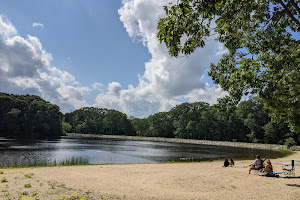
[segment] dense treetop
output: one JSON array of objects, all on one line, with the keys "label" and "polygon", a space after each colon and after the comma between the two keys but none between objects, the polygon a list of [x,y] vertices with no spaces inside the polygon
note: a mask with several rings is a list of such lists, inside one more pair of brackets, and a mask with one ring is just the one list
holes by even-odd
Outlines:
[{"label": "dense treetop", "polygon": [[288,1],[280,0],[180,0],[176,3],[165,7],[165,17],[160,19],[158,23],[158,37],[160,41],[165,43],[171,56],[177,56],[181,54],[188,55],[194,52],[197,47],[204,47],[207,39],[213,36],[228,49],[228,53],[224,54],[217,64],[211,63],[209,74],[215,83],[220,85],[224,90],[229,92],[230,96],[224,98],[219,100],[219,106],[227,108],[230,105],[237,105],[242,96],[250,94],[258,94],[261,98],[268,109],[269,115],[279,123],[282,119],[288,123],[292,132],[300,133],[300,44],[299,40],[300,22],[300,17],[299,0],[292,0]]},{"label": "dense treetop", "polygon": [[74,111],[70,113],[65,113],[65,122],[72,126],[69,129],[70,132],[82,133],[101,134],[107,134],[116,135],[114,134],[123,135],[132,135],[134,132],[130,122],[126,114],[122,113],[118,111],[104,108],[85,107]]},{"label": "dense treetop", "polygon": [[272,122],[268,114],[265,110],[262,100],[257,97],[252,97],[248,100],[242,101],[234,111],[225,111],[221,112],[213,106],[211,106],[205,102],[185,103],[178,105],[170,110],[169,112],[161,112],[150,116],[144,119],[135,118],[131,119],[132,124],[137,135],[155,137],[172,137],[190,139],[212,140],[227,141],[234,141],[245,142],[283,144],[289,145],[299,143],[299,138],[297,134],[291,133],[286,123],[282,122]]},{"label": "dense treetop", "polygon": [[160,112],[143,119],[130,117],[123,113],[115,110],[103,108],[85,107],[63,115],[59,111],[59,107],[43,100],[39,96],[23,95],[12,95],[0,93],[0,137],[7,137],[19,139],[46,139],[60,137],[63,133],[70,132],[90,134],[131,135],[154,137],[160,137],[227,141],[252,142],[280,144],[292,145],[299,144],[299,135],[290,131],[285,121],[273,122],[266,111],[261,98],[257,97],[252,97],[240,103],[235,110],[229,110],[221,112],[219,110],[205,102],[185,103],[178,105],[167,112]]},{"label": "dense treetop", "polygon": [[3,136],[13,138],[31,139],[54,138],[62,135],[61,128],[62,114],[59,110],[58,106],[50,103],[37,96],[31,95],[13,95],[2,93],[0,93],[0,136]]}]

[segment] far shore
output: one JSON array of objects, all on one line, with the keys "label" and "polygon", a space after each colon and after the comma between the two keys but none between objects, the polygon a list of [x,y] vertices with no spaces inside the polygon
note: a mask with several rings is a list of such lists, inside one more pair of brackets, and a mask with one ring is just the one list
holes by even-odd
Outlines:
[{"label": "far shore", "polygon": [[[219,141],[202,140],[186,139],[174,138],[152,137],[133,136],[119,135],[104,135],[90,134],[68,133],[67,136],[74,137],[86,137],[93,138],[110,139],[131,140],[145,141],[166,142],[182,143],[195,144],[200,144],[209,145],[220,146],[241,147],[245,148],[266,149],[283,150],[287,150],[287,148],[285,145],[273,144],[250,143],[237,142]],[[293,146],[288,150],[300,150],[300,146]]]}]

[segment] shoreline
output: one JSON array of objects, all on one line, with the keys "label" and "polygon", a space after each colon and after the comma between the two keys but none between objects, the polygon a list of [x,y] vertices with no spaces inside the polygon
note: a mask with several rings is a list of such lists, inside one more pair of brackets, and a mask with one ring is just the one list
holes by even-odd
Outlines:
[{"label": "shoreline", "polygon": [[299,181],[300,179],[300,152],[298,151],[290,156],[271,160],[275,171],[281,171],[283,166],[295,160],[296,177],[292,178],[286,178],[283,175],[279,178],[256,175],[254,173],[248,174],[248,168],[243,168],[254,160],[242,160],[236,162],[236,167],[222,167],[223,161],[187,163],[144,164],[101,165],[68,166],[58,167],[48,167],[13,169],[4,169],[0,168],[0,179],[6,178],[7,182],[0,183],[0,199],[4,200],[13,199],[36,200],[40,199],[63,200],[72,199],[97,200],[101,199],[136,200],[215,200],[223,199],[228,200],[253,199],[257,198],[254,194],[259,193],[260,198],[291,200],[300,199]]},{"label": "shoreline", "polygon": [[164,142],[178,143],[197,144],[209,145],[218,146],[241,147],[246,148],[265,149],[284,150],[300,151],[300,146],[294,146],[289,149],[284,145],[274,144],[249,143],[237,142],[218,141],[202,140],[185,139],[175,138],[150,137],[135,136],[117,135],[107,135],[87,134],[71,133],[67,133],[67,136],[74,137],[84,137],[91,138],[110,139],[131,140],[143,141]]}]

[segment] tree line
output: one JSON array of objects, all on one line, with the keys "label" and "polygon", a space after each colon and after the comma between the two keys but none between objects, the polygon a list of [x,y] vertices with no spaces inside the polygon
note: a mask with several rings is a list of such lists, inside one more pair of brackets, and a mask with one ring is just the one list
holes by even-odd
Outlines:
[{"label": "tree line", "polygon": [[127,135],[135,135],[133,128],[126,114],[112,109],[101,108],[89,107],[86,107],[79,109],[64,115],[64,119],[63,126],[65,132],[86,133],[94,134]]},{"label": "tree line", "polygon": [[216,106],[211,106],[207,103],[203,102],[187,103],[180,104],[173,108],[168,112],[161,112],[150,116],[144,119],[132,118],[131,122],[137,135],[155,137],[163,137],[208,140],[242,142],[280,144],[285,144],[289,146],[299,143],[299,137],[296,132],[292,132],[287,123],[283,121],[277,122],[273,122],[265,109],[263,101],[258,97],[251,97],[250,99],[243,101],[233,110],[220,111]]},{"label": "tree line", "polygon": [[98,108],[88,107],[80,109],[70,113],[66,113],[64,117],[64,127],[68,127],[65,131],[80,133],[131,135],[151,137],[159,137],[193,139],[226,141],[241,142],[260,143],[281,144],[292,145],[299,144],[299,136],[289,128],[288,124],[283,121],[277,122],[273,122],[265,109],[263,101],[258,97],[252,97],[247,100],[243,101],[233,110],[221,111],[215,106],[210,106],[207,102],[183,103],[178,105],[167,112],[161,112],[151,115],[146,118],[127,117],[127,115],[119,111],[102,108]]},{"label": "tree line", "polygon": [[265,107],[262,99],[258,97],[251,97],[247,100],[243,101],[233,109],[224,111],[219,109],[216,105],[211,106],[206,102],[184,103],[178,105],[167,112],[161,112],[151,115],[146,118],[129,117],[124,113],[111,109],[90,107],[86,107],[64,114],[61,113],[58,106],[50,103],[37,96],[31,95],[15,95],[0,93],[0,136],[3,137],[27,139],[36,139],[55,138],[63,135],[67,132],[71,132],[87,134],[131,135],[135,136],[158,137],[225,141],[278,144],[285,144],[289,146],[299,144],[299,135],[290,128],[287,123],[283,121],[272,121]]},{"label": "tree line", "polygon": [[44,100],[38,96],[32,95],[16,95],[10,94],[0,93],[0,137],[4,137],[22,139],[35,139],[54,138],[58,137],[62,135],[62,122],[63,114],[59,111],[59,107]]}]

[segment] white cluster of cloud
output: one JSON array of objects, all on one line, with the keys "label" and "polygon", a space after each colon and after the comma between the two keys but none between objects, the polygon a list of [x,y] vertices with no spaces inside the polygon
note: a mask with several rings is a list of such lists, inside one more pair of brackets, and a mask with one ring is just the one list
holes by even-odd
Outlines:
[{"label": "white cluster of cloud", "polygon": [[25,38],[19,36],[15,27],[7,20],[5,16],[0,16],[0,91],[2,92],[18,94],[33,94],[38,95],[50,102],[57,104],[61,107],[63,111],[68,111],[72,109],[88,105],[84,99],[83,93],[89,91],[90,89],[86,87],[80,87],[73,76],[67,72],[61,70],[51,65],[52,55],[46,52],[43,48],[38,38],[29,35]]},{"label": "white cluster of cloud", "polygon": [[210,63],[216,60],[224,50],[223,46],[212,39],[206,43],[205,48],[199,49],[189,57],[184,57],[174,58],[170,57],[164,44],[160,44],[156,36],[157,30],[157,23],[160,17],[164,16],[163,6],[168,5],[168,1],[154,0],[123,0],[123,5],[119,10],[120,19],[129,35],[134,41],[141,41],[147,48],[152,57],[145,65],[145,71],[143,75],[139,77],[139,84],[136,88],[131,85],[126,89],[121,89],[120,84],[113,83],[116,88],[117,93],[110,92],[106,94],[102,93],[97,96],[95,105],[105,107],[116,108],[130,115],[146,116],[156,112],[168,110],[181,102],[177,99],[186,98],[189,102],[202,101],[211,103],[215,103],[217,98],[227,95],[220,88],[211,87],[206,83],[200,80],[209,68]]},{"label": "white cluster of cloud", "polygon": [[[36,94],[47,100],[60,106],[62,111],[67,112],[85,106],[93,106],[104,107],[118,110],[132,116],[141,117],[145,117],[151,114],[168,110],[181,102],[180,99],[185,99],[190,102],[203,101],[211,103],[215,103],[217,98],[224,96],[226,93],[217,87],[212,87],[201,80],[208,69],[211,62],[216,60],[224,50],[221,45],[213,40],[208,41],[205,48],[197,50],[195,53],[188,57],[173,58],[168,55],[168,51],[164,44],[160,44],[156,36],[157,30],[156,30],[158,19],[164,15],[163,6],[168,4],[168,1],[154,0],[123,0],[122,6],[119,10],[120,19],[129,35],[134,41],[141,41],[148,50],[152,57],[149,61],[145,63],[145,70],[144,74],[138,76],[139,83],[135,88],[132,84],[123,89],[121,84],[113,81],[106,86],[99,82],[90,87],[83,87],[76,81],[74,76],[69,73],[51,65],[52,55],[44,50],[41,43],[38,38],[28,35],[26,39],[19,36],[16,29],[4,16],[0,16],[0,91],[3,92],[20,94]],[[94,103],[89,105],[85,100],[85,95],[98,92]],[[43,28],[43,24],[33,23],[33,27],[39,26]]]},{"label": "white cluster of cloud", "polygon": [[34,27],[39,27],[43,28],[45,26],[43,24],[34,22],[32,25]]}]

